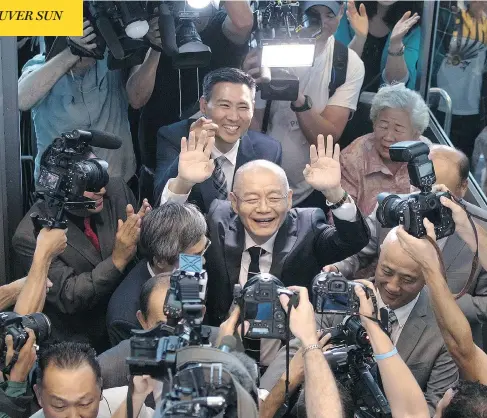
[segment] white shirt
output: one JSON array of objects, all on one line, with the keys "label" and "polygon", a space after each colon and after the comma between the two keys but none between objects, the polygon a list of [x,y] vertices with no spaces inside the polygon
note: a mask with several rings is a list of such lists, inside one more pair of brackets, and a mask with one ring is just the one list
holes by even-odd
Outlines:
[{"label": "white shirt", "polygon": [[[299,78],[299,87],[301,92],[312,99],[314,111],[321,114],[327,106],[338,106],[354,110],[356,109],[365,72],[363,62],[353,50],[348,49],[348,62],[346,79],[343,85],[338,88],[333,96],[329,98],[329,84],[331,79],[334,44],[334,37],[330,36],[322,53],[317,56],[312,67],[300,68],[290,68],[289,70]],[[272,103],[267,134],[281,142],[282,146],[282,167],[287,174],[290,186],[293,190],[293,202],[295,206],[310,195],[314,189],[306,182],[302,171],[309,162],[309,155],[310,146],[304,134],[300,129],[296,113],[290,109],[290,102],[280,101],[273,101]],[[256,96],[256,108],[265,106],[265,102],[260,102],[260,91]]]},{"label": "white shirt", "polygon": [[[237,156],[240,142],[239,138],[234,145],[231,150],[224,154],[214,147],[211,155],[213,159],[215,159],[223,155],[225,156],[222,166],[222,170],[225,176],[227,185],[227,192],[230,193],[232,189],[234,174],[235,173]],[[165,186],[162,195],[160,204],[162,205],[168,201],[173,201],[179,203],[185,203],[189,195],[179,195],[175,194],[168,189],[169,182]]]},{"label": "white shirt", "polygon": [[153,270],[149,262],[147,262],[147,268],[151,277],[154,277],[156,275]]},{"label": "white shirt", "polygon": [[[398,321],[392,326],[391,339],[394,345],[396,345],[402,331],[402,330],[406,323],[420,296],[420,292],[412,301],[405,305],[401,307],[393,310],[396,316]],[[384,308],[389,309],[384,303],[380,295],[380,292],[377,292],[377,297],[378,309]]]}]

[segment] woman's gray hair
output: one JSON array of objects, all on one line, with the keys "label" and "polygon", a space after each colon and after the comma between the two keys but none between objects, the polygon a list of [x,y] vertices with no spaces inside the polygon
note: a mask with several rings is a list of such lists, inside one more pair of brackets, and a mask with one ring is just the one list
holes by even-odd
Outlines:
[{"label": "woman's gray hair", "polygon": [[186,203],[184,204],[169,202],[152,210],[144,216],[141,227],[140,247],[145,257],[150,261],[154,259],[159,262],[172,266],[177,263],[179,255],[199,242],[207,230],[207,226],[204,216],[195,205]]},{"label": "woman's gray hair", "polygon": [[372,101],[370,116],[371,121],[375,123],[381,111],[387,108],[406,110],[409,113],[411,122],[415,130],[421,134],[425,131],[429,124],[429,109],[425,102],[419,93],[405,87],[404,83],[398,83],[391,85],[387,85],[379,89]]}]

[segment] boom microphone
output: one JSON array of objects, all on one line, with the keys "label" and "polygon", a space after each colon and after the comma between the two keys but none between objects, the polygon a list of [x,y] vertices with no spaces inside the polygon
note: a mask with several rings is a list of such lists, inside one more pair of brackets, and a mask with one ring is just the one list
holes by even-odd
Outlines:
[{"label": "boom microphone", "polygon": [[111,133],[95,130],[83,131],[85,130],[74,130],[73,135],[77,136],[82,139],[88,143],[92,146],[107,149],[118,149],[121,147],[122,143],[121,139]]},{"label": "boom microphone", "polygon": [[237,342],[235,337],[230,335],[226,335],[228,336],[224,336],[218,348],[220,350],[227,353],[234,351],[236,347]]}]

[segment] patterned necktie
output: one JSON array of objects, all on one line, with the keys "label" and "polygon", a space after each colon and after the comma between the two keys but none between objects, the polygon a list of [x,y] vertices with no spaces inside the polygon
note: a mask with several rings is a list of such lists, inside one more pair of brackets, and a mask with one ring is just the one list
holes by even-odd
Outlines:
[{"label": "patterned necktie", "polygon": [[99,240],[96,234],[92,228],[91,226],[91,222],[90,217],[86,217],[85,219],[84,217],[84,233],[85,235],[95,248],[99,253],[100,251],[100,247]]},{"label": "patterned necktie", "polygon": [[222,200],[226,200],[228,195],[227,182],[222,167],[226,157],[223,155],[215,159],[214,164],[215,162],[215,168],[212,175],[213,183],[215,187],[217,194],[217,199]]},{"label": "patterned necktie", "polygon": [[389,309],[388,314],[389,314],[388,319],[388,324],[389,332],[391,335],[392,338],[393,326],[398,323],[398,319],[395,313],[392,309]]}]

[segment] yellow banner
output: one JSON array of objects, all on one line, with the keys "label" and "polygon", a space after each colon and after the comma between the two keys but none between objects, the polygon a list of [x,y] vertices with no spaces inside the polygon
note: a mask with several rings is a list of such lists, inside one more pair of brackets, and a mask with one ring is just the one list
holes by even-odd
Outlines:
[{"label": "yellow banner", "polygon": [[83,32],[83,0],[0,0],[0,36],[81,36]]}]

